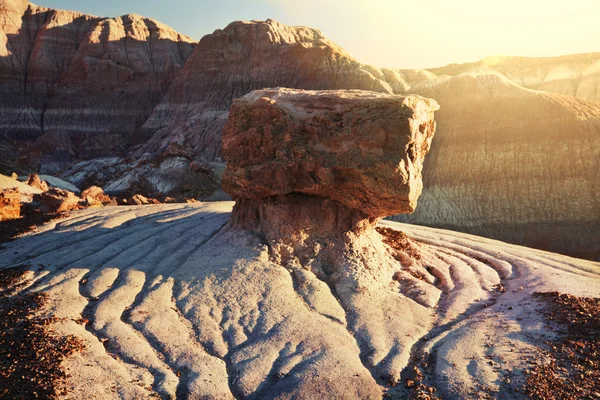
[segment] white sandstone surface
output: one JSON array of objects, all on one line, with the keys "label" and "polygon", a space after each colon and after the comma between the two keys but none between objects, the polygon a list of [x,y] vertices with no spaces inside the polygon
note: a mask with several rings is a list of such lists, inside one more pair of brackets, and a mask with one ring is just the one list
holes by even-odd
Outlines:
[{"label": "white sandstone surface", "polygon": [[[480,394],[501,391],[504,398],[524,398],[510,388],[522,381],[522,373],[539,354],[538,346],[553,334],[545,330],[534,292],[559,291],[587,297],[600,297],[600,264],[449,231],[384,221],[380,224],[406,233],[417,246],[422,259],[395,265],[396,270],[360,270],[362,252],[382,244],[374,241],[357,250],[353,273],[349,268],[341,283],[331,285],[299,266],[276,264],[270,260],[268,248],[257,237],[227,225],[233,202],[93,208],[72,213],[0,248],[0,268],[28,264],[33,272],[33,283],[23,290],[48,292],[50,299],[48,313],[62,319],[54,325],[58,333],[77,335],[88,344],[85,351],[66,360],[70,398],[146,398],[150,396],[217,399],[244,398],[381,398],[386,392],[394,398],[404,398],[404,385],[389,387],[389,379],[401,379],[402,370],[416,357],[431,354],[431,381],[443,398],[476,398]],[[409,277],[409,272],[422,274],[423,279],[392,279],[395,273]],[[502,379],[510,371],[514,383],[508,384]],[[350,290],[352,279],[359,290]],[[500,283],[507,291],[497,290]]]}]

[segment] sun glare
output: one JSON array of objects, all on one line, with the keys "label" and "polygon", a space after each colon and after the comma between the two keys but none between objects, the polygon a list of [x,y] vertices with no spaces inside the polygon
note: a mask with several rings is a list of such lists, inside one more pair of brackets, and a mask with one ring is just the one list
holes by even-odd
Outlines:
[{"label": "sun glare", "polygon": [[284,15],[284,23],[307,25],[318,28],[361,61],[381,67],[422,68],[438,67],[451,63],[476,61],[488,56],[500,55],[531,56],[554,56],[566,54],[600,51],[600,31],[597,24],[597,17],[600,13],[600,2],[591,0],[576,0],[569,2],[550,2],[539,0],[507,0],[500,2],[487,2],[476,0],[462,0],[450,2],[443,0],[409,1],[385,0],[334,0],[323,2],[318,0],[292,1],[271,0],[269,4]]}]

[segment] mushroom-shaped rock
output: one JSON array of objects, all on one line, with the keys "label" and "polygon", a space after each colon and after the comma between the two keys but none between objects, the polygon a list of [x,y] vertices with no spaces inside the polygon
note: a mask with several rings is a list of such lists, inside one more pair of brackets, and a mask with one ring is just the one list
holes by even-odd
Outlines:
[{"label": "mushroom-shaped rock", "polygon": [[[281,260],[297,257],[302,259],[304,250],[312,248],[314,242],[330,243],[344,240],[343,235],[348,232],[360,235],[372,229],[382,216],[413,212],[422,189],[421,170],[435,131],[434,113],[439,107],[435,101],[418,96],[402,96],[355,90],[315,91],[281,88],[254,91],[233,102],[224,132],[223,151],[228,164],[223,177],[223,188],[237,201],[232,216],[232,224],[262,234],[282,256]],[[292,246],[287,251],[274,243]]]},{"label": "mushroom-shaped rock", "polygon": [[[330,287],[349,317],[349,327],[354,333],[366,366],[375,375],[394,383],[400,379],[402,369],[407,365],[411,347],[432,323],[431,308],[439,299],[439,289],[424,284],[408,272],[408,263],[403,264],[401,254],[383,244],[381,236],[374,228],[380,218],[389,214],[413,212],[421,190],[421,170],[435,130],[433,115],[439,106],[432,100],[417,96],[400,96],[353,90],[329,91],[308,91],[292,89],[267,89],[252,92],[234,102],[224,131],[223,150],[228,164],[223,179],[223,187],[236,201],[230,222],[230,227],[253,233],[268,246],[270,262],[284,267],[293,274],[309,271]],[[410,293],[411,301],[399,293]]]},{"label": "mushroom-shaped rock", "polygon": [[228,164],[223,179],[223,188],[235,199],[259,200],[270,197],[301,193],[329,199],[371,217],[376,217],[413,212],[422,189],[421,172],[424,158],[429,150],[435,129],[434,113],[439,107],[435,101],[415,95],[402,96],[355,90],[317,91],[278,88],[254,91],[233,102],[223,136],[223,152]]}]

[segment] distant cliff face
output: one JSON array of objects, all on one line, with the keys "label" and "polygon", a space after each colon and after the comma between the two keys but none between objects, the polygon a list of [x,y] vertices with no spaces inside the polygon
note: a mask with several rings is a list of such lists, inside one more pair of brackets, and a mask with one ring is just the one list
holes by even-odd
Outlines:
[{"label": "distant cliff face", "polygon": [[396,218],[408,222],[463,231],[525,245],[600,260],[600,127],[600,104],[555,94],[525,89],[501,76],[492,74],[464,74],[418,89],[419,94],[437,99],[441,108],[436,114],[438,130],[424,168],[424,190],[415,214]]},{"label": "distant cliff face", "polygon": [[36,141],[26,152],[26,161],[42,162],[42,169],[55,170],[59,163],[111,154],[120,154],[126,149],[133,134],[144,122],[182,68],[195,46],[192,40],[155,21],[135,15],[129,15],[117,18],[100,18],[68,11],[53,10],[36,6],[21,0],[13,0],[0,3],[0,110],[0,137],[20,144]]}]

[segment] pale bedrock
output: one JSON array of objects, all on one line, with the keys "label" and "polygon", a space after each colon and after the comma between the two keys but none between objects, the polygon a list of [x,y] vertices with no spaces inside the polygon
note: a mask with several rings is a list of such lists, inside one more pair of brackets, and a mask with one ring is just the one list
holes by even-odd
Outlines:
[{"label": "pale bedrock", "polygon": [[[404,231],[422,257],[409,267],[382,255],[388,250],[374,236],[362,234],[351,239],[354,247],[344,251],[349,264],[324,279],[296,264],[275,262],[260,238],[227,225],[231,209],[231,202],[92,208],[76,212],[0,248],[0,268],[27,264],[34,280],[25,290],[49,293],[48,317],[59,318],[51,327],[60,335],[75,334],[87,343],[84,352],[65,359],[71,398],[143,398],[158,394],[165,398],[248,399],[383,398],[409,398],[403,381],[392,388],[381,376],[392,379],[399,370],[413,371],[409,354],[432,357],[431,369],[425,377],[442,398],[474,399],[497,390],[500,397],[520,399],[513,389],[524,387],[524,370],[531,369],[548,339],[538,304],[530,293],[556,290],[586,297],[600,297],[600,264],[449,231],[383,221],[386,227]],[[91,321],[85,326],[76,322],[83,315]],[[503,384],[507,371],[511,371],[511,385]],[[493,289],[500,282],[506,287],[505,293]],[[425,280],[415,279],[410,273],[419,271]],[[496,368],[488,365],[493,351]]]}]

